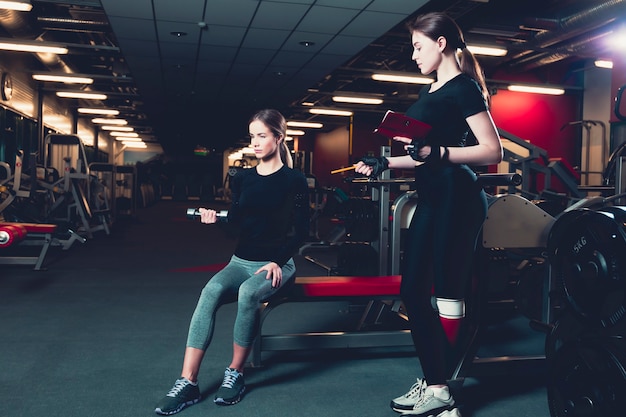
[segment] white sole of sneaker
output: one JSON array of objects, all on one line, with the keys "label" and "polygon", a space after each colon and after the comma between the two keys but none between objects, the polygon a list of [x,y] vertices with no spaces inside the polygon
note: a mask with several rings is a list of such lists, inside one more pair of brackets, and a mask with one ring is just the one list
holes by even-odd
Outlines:
[{"label": "white sole of sneaker", "polygon": [[218,405],[225,405],[223,406],[238,404],[236,403],[240,402],[246,389],[245,385],[239,394],[235,399],[230,401],[226,401],[222,398],[218,398],[214,399],[214,403]]},{"label": "white sole of sneaker", "polygon": [[178,413],[183,410],[186,406],[194,405],[200,401],[200,398],[197,399],[183,403],[176,409],[172,411],[168,412],[164,412],[159,408],[155,409],[155,413],[161,415],[172,415]]}]

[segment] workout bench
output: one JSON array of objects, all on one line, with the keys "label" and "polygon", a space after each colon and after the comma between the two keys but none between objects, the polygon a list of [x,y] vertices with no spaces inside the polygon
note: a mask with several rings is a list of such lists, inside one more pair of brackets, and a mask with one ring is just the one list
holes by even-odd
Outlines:
[{"label": "workout bench", "polygon": [[[375,301],[399,301],[401,276],[330,276],[296,277],[262,304],[257,334],[251,354],[251,366],[262,366],[261,353],[269,351],[317,349],[413,346],[409,330],[387,330],[373,331],[361,329],[371,312]],[[263,334],[263,323],[273,309],[288,302],[310,302],[312,301],[356,301],[367,302],[366,308],[355,330],[351,331],[270,335]]]},{"label": "workout bench", "polygon": [[[23,265],[34,265],[34,270],[41,270],[46,255],[50,246],[60,246],[63,250],[67,250],[76,241],[84,242],[86,240],[69,229],[69,239],[60,239],[54,235],[57,231],[58,226],[54,224],[24,223],[0,222],[0,264]],[[4,249],[14,248],[18,246],[41,246],[39,253],[35,256],[17,256],[14,252],[4,253]]]}]

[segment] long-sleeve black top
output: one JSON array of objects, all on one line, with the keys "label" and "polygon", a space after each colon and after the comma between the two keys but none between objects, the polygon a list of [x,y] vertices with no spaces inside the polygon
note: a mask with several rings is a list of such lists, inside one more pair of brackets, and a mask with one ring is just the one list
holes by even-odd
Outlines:
[{"label": "long-sleeve black top", "polygon": [[240,258],[253,261],[272,261],[282,266],[296,253],[308,235],[309,225],[308,189],[305,176],[299,171],[284,166],[270,175],[260,175],[255,168],[242,170],[233,177],[231,182],[232,204],[228,214],[228,222],[237,224],[239,230],[239,238],[234,254]]}]

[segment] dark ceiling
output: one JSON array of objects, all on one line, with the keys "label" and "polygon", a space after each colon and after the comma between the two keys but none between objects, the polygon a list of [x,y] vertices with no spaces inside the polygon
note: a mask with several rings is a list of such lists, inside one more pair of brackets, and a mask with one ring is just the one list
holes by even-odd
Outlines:
[{"label": "dark ceiling", "polygon": [[613,56],[607,44],[608,35],[622,25],[626,16],[626,0],[219,0],[33,0],[31,13],[0,11],[0,37],[64,43],[70,47],[70,53],[50,62],[35,58],[31,68],[55,73],[66,72],[93,76],[97,82],[82,89],[108,92],[111,98],[102,106],[117,107],[148,140],[158,141],[169,154],[199,144],[221,150],[244,139],[249,115],[260,107],[280,108],[288,118],[317,120],[331,127],[339,119],[312,115],[300,104],[305,100],[319,107],[337,107],[329,98],[338,91],[384,98],[384,107],[351,106],[353,110],[365,114],[375,112],[377,118],[390,108],[402,111],[415,99],[418,87],[372,81],[370,76],[375,70],[416,73],[405,23],[411,16],[428,11],[444,11],[457,20],[466,35],[467,43],[505,46],[509,52],[502,58],[479,57],[488,78],[494,84],[502,76],[523,74],[547,82],[568,83],[595,58]]}]

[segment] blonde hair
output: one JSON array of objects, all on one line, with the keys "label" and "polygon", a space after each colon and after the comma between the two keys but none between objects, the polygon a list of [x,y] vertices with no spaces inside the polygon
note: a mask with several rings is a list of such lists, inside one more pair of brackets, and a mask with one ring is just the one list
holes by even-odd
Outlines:
[{"label": "blonde hair", "polygon": [[282,162],[290,168],[293,168],[293,160],[289,149],[285,140],[287,127],[286,120],[280,112],[274,109],[263,109],[254,114],[250,119],[250,122],[257,120],[261,122],[268,127],[275,137],[281,138],[282,142],[279,148],[279,154]]}]

